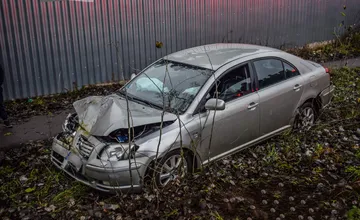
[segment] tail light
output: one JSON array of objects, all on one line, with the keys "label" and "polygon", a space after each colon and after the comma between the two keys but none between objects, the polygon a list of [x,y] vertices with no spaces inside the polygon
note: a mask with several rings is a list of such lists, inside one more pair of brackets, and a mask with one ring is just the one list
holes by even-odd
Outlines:
[{"label": "tail light", "polygon": [[325,71],[328,75],[329,77],[330,82],[332,78],[332,77],[330,73],[330,69],[326,67],[324,67]]},{"label": "tail light", "polygon": [[330,72],[329,68],[325,68],[326,73],[330,74]]}]

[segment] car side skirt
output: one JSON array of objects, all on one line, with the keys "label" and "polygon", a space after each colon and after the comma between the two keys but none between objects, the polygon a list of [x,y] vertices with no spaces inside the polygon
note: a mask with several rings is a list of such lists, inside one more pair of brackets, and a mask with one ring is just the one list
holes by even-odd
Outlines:
[{"label": "car side skirt", "polygon": [[209,163],[210,162],[215,161],[222,158],[236,153],[239,151],[255,145],[268,139],[277,135],[285,130],[292,127],[290,126],[292,125],[287,125],[285,126],[272,132],[262,136],[258,138],[246,143],[232,149],[228,151],[218,155],[203,162],[203,165],[205,165]]}]

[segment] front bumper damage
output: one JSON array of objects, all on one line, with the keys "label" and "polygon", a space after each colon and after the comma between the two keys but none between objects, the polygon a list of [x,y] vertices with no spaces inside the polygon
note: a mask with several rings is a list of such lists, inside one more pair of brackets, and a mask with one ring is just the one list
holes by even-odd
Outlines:
[{"label": "front bumper damage", "polygon": [[[77,101],[73,105],[76,113],[71,114],[67,117],[63,125],[63,132],[54,138],[52,146],[51,159],[55,166],[62,170],[75,179],[95,189],[107,192],[120,191],[130,191],[134,192],[141,191],[143,184],[143,180],[148,166],[154,157],[150,157],[148,152],[143,154],[136,152],[139,147],[133,141],[128,139],[128,126],[132,127],[131,131],[134,139],[144,135],[148,134],[156,129],[157,124],[164,123],[170,123],[177,119],[176,115],[168,113],[162,116],[162,111],[132,101],[128,101],[124,98],[114,94],[105,97],[99,96],[93,96]],[[128,124],[127,117],[128,111],[131,112],[132,120]]]},{"label": "front bumper damage", "polygon": [[71,134],[62,133],[55,137],[52,145],[51,160],[56,167],[60,169],[73,178],[91,187],[101,191],[108,192],[124,191],[125,192],[139,192],[142,190],[143,180],[146,170],[147,165],[149,161],[149,157],[138,158],[116,161],[107,161],[99,159],[99,151],[107,144],[101,142],[94,137],[89,136],[87,140],[93,144],[93,148],[87,148],[83,149],[79,148],[79,136],[84,135],[84,134],[78,131],[72,140],[72,144],[68,144],[63,141],[64,136],[68,137]]}]

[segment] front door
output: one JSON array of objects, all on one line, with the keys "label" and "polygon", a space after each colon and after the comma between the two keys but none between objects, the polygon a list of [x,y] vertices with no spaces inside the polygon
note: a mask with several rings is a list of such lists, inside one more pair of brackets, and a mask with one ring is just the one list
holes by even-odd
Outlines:
[{"label": "front door", "polygon": [[247,63],[230,70],[221,76],[220,80],[217,80],[217,90],[215,84],[208,93],[207,98],[216,97],[216,93],[219,99],[225,100],[226,105],[225,109],[221,111],[208,111],[201,113],[199,119],[202,127],[201,136],[201,152],[203,161],[216,159],[234,151],[237,150],[237,147],[254,139],[259,136],[259,95],[252,89],[252,79],[249,66]]}]

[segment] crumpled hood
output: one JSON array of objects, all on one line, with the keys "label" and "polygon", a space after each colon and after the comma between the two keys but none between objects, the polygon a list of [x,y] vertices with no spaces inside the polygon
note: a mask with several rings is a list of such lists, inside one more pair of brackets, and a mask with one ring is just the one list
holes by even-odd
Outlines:
[{"label": "crumpled hood", "polygon": [[[107,96],[91,96],[73,103],[75,110],[78,115],[80,125],[88,132],[93,135],[100,136],[106,136],[115,130],[129,127],[128,122],[127,104],[125,98],[119,96],[115,94]],[[130,120],[130,127],[134,127],[148,124],[159,123],[161,122],[161,117],[162,111],[157,109],[152,108],[129,100]],[[163,122],[177,120],[177,115],[165,112]]]}]

